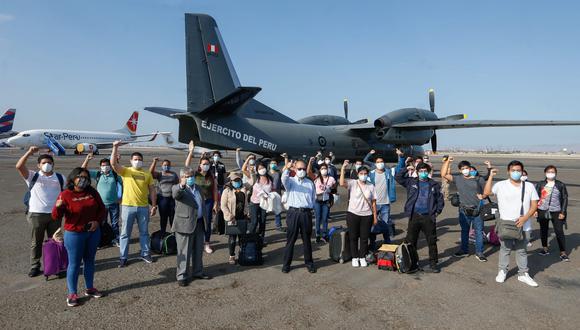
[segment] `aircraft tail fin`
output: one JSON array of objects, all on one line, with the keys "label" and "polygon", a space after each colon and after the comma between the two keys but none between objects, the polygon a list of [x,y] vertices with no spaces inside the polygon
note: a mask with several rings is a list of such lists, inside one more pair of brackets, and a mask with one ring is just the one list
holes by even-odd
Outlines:
[{"label": "aircraft tail fin", "polygon": [[[248,96],[247,91],[240,90],[240,83],[224,43],[214,18],[207,15],[185,13],[186,53],[187,91],[187,111],[196,113],[206,110],[215,104],[227,98],[231,100],[237,95],[243,97]],[[238,106],[244,103],[236,102]]]},{"label": "aircraft tail fin", "polygon": [[11,108],[6,110],[6,111],[2,117],[0,117],[0,133],[3,133],[8,132],[12,130],[15,117],[16,109]]},{"label": "aircraft tail fin", "polygon": [[115,132],[122,133],[130,135],[135,135],[137,131],[139,112],[135,110],[122,128],[115,131]]}]

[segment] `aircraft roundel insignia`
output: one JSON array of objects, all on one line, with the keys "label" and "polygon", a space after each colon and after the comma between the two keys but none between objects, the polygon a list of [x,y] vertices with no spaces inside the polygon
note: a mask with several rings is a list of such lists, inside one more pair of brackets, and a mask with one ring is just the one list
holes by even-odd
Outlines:
[{"label": "aircraft roundel insignia", "polygon": [[320,136],[318,138],[318,142],[321,147],[325,147],[327,143],[326,139],[324,138],[326,137]]}]

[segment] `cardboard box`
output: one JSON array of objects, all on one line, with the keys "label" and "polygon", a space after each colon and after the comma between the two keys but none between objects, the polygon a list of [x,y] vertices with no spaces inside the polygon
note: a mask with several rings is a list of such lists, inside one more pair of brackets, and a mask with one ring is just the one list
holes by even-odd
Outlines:
[{"label": "cardboard box", "polygon": [[398,245],[392,244],[383,244],[379,249],[379,251],[386,252],[390,252],[395,253],[396,249],[397,249]]}]

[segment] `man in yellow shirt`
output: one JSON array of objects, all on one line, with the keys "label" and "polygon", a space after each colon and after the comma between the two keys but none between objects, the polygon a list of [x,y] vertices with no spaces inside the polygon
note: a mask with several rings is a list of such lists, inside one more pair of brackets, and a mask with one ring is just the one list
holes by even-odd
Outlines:
[{"label": "man in yellow shirt", "polygon": [[[152,258],[150,252],[150,243],[148,230],[149,220],[150,216],[154,216],[157,209],[156,193],[151,173],[147,170],[143,168],[143,157],[141,153],[135,152],[131,155],[131,167],[125,167],[119,164],[118,159],[118,147],[122,141],[114,141],[111,157],[111,165],[113,169],[118,175],[122,177],[124,186],[121,207],[121,217],[122,225],[120,239],[120,261],[119,268],[123,268],[127,265],[127,261],[129,248],[129,242],[134,221],[136,220],[139,228],[139,238],[141,250],[141,259],[147,263],[152,263]],[[152,206],[149,211],[148,200],[150,196]]]}]

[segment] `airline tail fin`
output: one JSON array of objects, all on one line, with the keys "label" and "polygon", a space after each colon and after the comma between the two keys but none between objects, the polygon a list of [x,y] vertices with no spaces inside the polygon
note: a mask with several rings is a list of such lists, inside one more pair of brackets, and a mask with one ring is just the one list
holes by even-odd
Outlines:
[{"label": "airline tail fin", "polygon": [[196,113],[207,109],[225,98],[231,98],[230,107],[234,102],[238,106],[242,106],[243,102],[252,97],[260,90],[258,89],[251,92],[240,90],[240,83],[220,33],[215,20],[207,15],[185,13],[186,53],[187,91],[187,111]]},{"label": "airline tail fin", "polygon": [[6,110],[6,111],[2,117],[0,117],[0,133],[4,133],[9,132],[12,130],[15,117],[16,109],[11,108]]},{"label": "airline tail fin", "polygon": [[137,131],[139,113],[138,111],[134,111],[126,123],[121,129],[115,130],[115,132],[122,133],[130,135],[135,135]]}]

